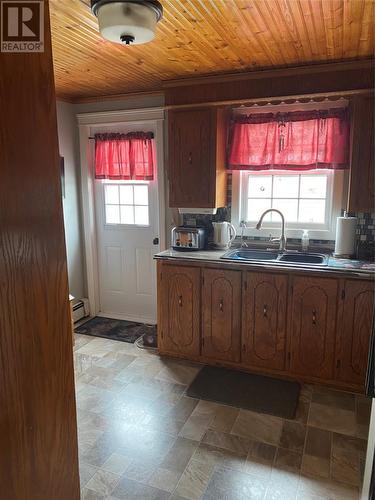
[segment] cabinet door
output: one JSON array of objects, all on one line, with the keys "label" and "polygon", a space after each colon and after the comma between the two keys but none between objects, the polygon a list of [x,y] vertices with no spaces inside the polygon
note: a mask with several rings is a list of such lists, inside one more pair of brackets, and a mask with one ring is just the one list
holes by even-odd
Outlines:
[{"label": "cabinet door", "polygon": [[159,352],[182,354],[186,356],[198,356],[200,343],[200,269],[190,267],[166,265],[160,265],[158,275],[158,308],[159,316],[158,320],[160,332],[159,339]]},{"label": "cabinet door", "polygon": [[211,110],[197,110],[185,111],[169,111],[169,201],[170,207],[194,207],[205,208],[215,207],[215,173],[212,165],[213,159],[211,153]]},{"label": "cabinet door", "polygon": [[351,124],[352,134],[350,175],[348,205],[347,210],[353,212],[359,211],[368,212],[373,212],[375,205],[374,201],[375,195],[375,181],[374,122],[374,95],[367,96],[357,96],[352,103],[352,119]]},{"label": "cabinet door", "polygon": [[333,379],[333,374],[336,322],[337,298],[338,284],[336,279],[320,278],[296,277],[293,281],[291,316],[291,371],[296,374],[327,379]]},{"label": "cabinet door", "polygon": [[228,271],[216,269],[204,269],[204,280],[202,297],[203,307],[203,327],[202,354],[206,357],[226,361],[239,361],[240,355],[241,325],[240,315],[241,313],[241,271]]},{"label": "cabinet door", "polygon": [[364,387],[367,367],[369,347],[372,325],[372,320],[374,308],[374,283],[371,281],[361,281],[347,280],[344,285],[340,309],[339,322],[337,337],[337,353],[336,376],[337,379]]},{"label": "cabinet door", "polygon": [[263,273],[246,272],[246,290],[244,291],[243,308],[243,345],[242,360],[246,365],[281,370],[285,370],[286,348],[286,317],[288,276]]}]

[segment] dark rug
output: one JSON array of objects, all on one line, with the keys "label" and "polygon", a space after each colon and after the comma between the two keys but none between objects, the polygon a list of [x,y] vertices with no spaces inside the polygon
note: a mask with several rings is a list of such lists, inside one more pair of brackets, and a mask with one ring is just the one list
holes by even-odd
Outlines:
[{"label": "dark rug", "polygon": [[264,376],[240,372],[223,368],[205,366],[199,373],[188,389],[187,394],[189,397],[206,400],[267,414],[289,419],[294,419],[299,398],[300,386],[297,382],[286,381]]},{"label": "dark rug", "polygon": [[95,317],[75,329],[76,333],[111,339],[112,340],[116,340],[124,342],[133,343],[140,337],[151,332],[155,332],[156,326],[151,327],[141,323],[113,319],[102,317]]}]

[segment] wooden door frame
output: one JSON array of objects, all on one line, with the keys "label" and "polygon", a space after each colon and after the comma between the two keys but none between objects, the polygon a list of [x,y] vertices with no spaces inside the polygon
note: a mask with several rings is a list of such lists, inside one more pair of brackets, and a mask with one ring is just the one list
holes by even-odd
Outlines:
[{"label": "wooden door frame", "polygon": [[165,210],[165,187],[164,164],[164,107],[141,109],[78,114],[77,117],[79,129],[80,161],[82,205],[85,263],[87,288],[90,311],[90,315],[94,316],[100,312],[98,258],[94,190],[94,178],[93,171],[90,167],[90,151],[89,147],[92,127],[105,126],[112,124],[119,125],[129,123],[152,123],[155,127],[157,166],[158,196],[159,224],[159,240],[160,250],[166,249]]}]

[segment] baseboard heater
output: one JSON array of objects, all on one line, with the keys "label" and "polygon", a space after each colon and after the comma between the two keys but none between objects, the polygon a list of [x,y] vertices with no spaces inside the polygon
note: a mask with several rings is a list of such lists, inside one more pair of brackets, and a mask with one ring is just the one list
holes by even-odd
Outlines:
[{"label": "baseboard heater", "polygon": [[73,322],[75,323],[88,316],[89,316],[90,312],[89,307],[89,303],[88,299],[84,298],[85,299],[78,300],[73,304],[72,309]]}]

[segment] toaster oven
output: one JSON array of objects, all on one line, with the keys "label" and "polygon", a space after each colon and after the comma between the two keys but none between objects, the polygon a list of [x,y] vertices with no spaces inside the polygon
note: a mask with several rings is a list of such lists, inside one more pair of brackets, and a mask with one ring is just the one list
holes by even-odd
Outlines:
[{"label": "toaster oven", "polygon": [[194,227],[188,227],[181,226],[172,228],[172,235],[171,239],[172,247],[175,250],[186,251],[201,250],[206,247],[206,232],[204,228]]}]

